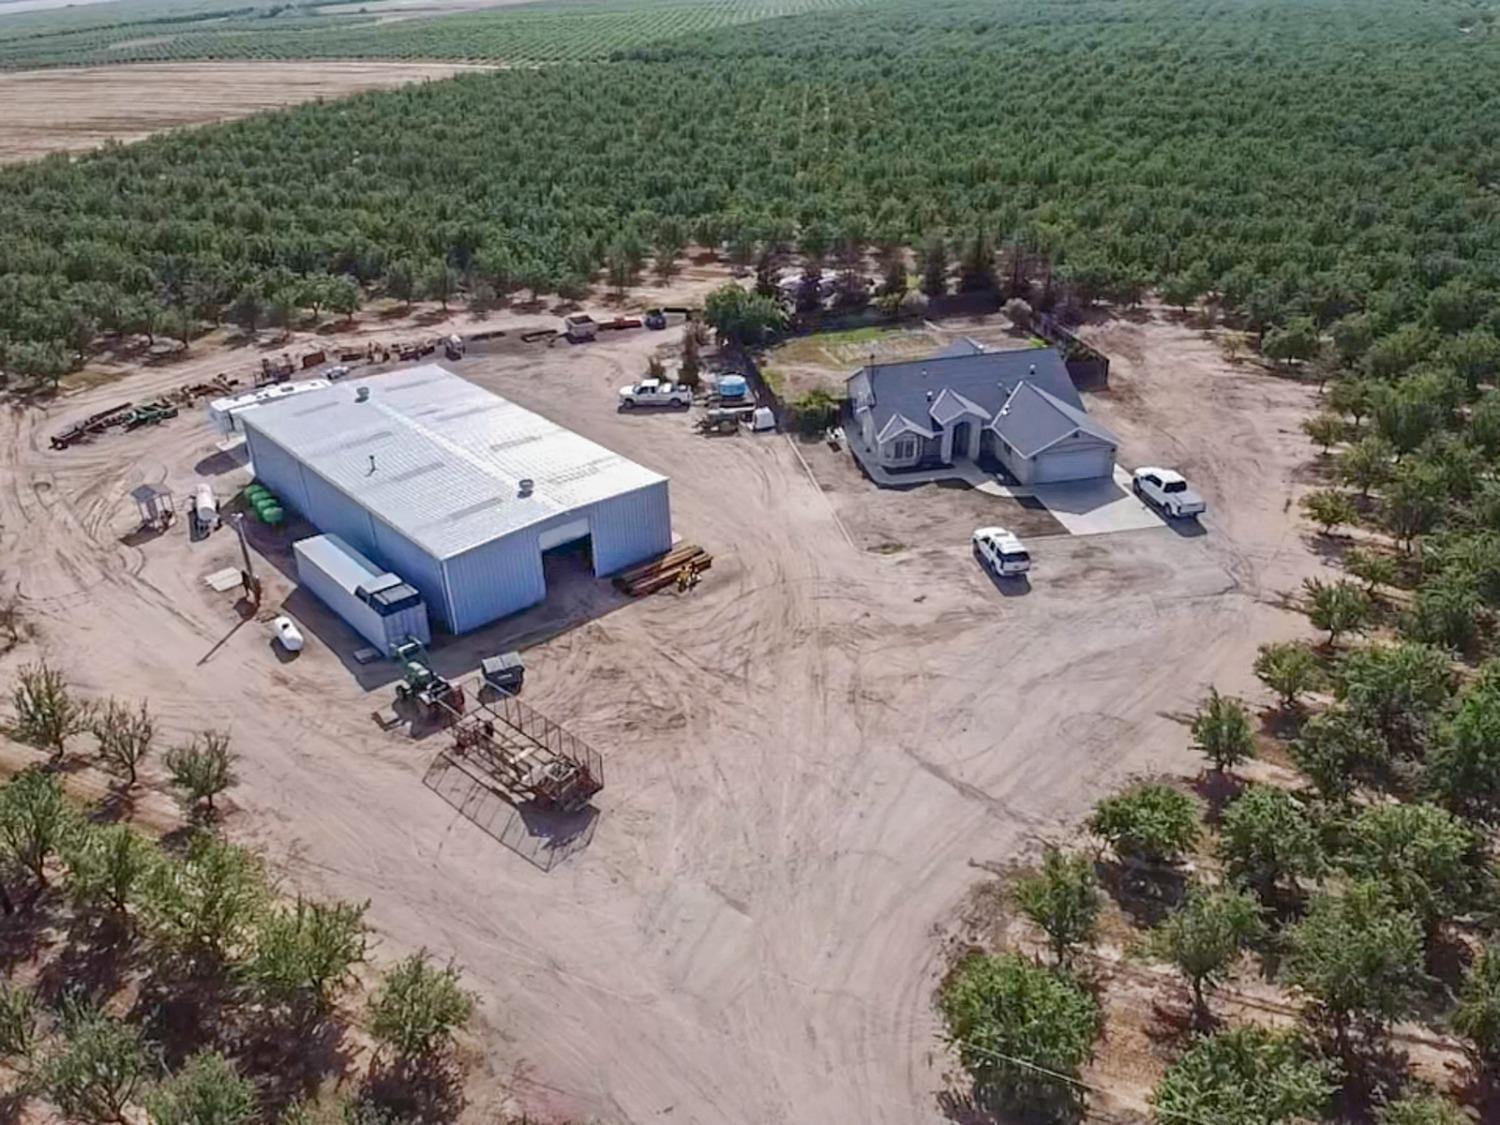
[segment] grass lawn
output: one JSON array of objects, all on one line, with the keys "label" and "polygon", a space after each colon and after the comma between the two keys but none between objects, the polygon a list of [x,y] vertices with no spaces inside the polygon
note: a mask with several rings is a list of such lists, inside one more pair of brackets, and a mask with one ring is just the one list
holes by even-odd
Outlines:
[{"label": "grass lawn", "polygon": [[790,340],[773,351],[776,365],[795,365],[836,368],[848,373],[867,362],[872,354],[877,361],[889,361],[932,354],[943,345],[930,331],[896,326],[867,326],[843,331],[814,334]]}]

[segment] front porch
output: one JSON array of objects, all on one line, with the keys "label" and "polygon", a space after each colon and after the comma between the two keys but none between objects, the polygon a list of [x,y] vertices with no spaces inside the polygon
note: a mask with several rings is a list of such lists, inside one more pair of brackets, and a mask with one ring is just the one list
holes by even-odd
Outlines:
[{"label": "front porch", "polygon": [[880,487],[907,487],[943,481],[963,482],[980,491],[997,496],[1019,498],[1034,495],[1031,488],[1012,483],[1008,475],[987,469],[969,457],[960,457],[948,464],[928,464],[906,469],[892,469],[881,464],[874,448],[866,446],[860,439],[856,428],[846,427],[845,431],[850,451],[868,478]]}]

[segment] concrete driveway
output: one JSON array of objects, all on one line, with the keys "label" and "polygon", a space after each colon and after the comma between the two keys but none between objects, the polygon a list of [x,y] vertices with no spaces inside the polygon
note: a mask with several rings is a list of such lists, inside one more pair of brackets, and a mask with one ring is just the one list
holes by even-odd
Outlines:
[{"label": "concrete driveway", "polygon": [[1033,493],[1072,536],[1092,535],[1164,526],[1161,517],[1133,494],[1130,487],[1131,475],[1124,469],[1116,465],[1112,479],[1101,479],[1034,486]]}]

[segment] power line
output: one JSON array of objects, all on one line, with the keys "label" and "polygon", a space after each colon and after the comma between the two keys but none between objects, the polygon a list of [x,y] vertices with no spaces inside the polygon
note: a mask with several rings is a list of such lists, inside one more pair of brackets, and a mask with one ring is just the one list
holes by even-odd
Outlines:
[{"label": "power line", "polygon": [[[1073,1076],[1040,1065],[1030,1061],[1001,1053],[966,1040],[954,1039],[954,1043],[998,1060],[1013,1064],[1060,1081],[1078,1089],[1097,1094],[1108,1094],[1110,1090],[1083,1081]],[[1170,1118],[1185,1122],[1189,1125],[1217,1125],[1213,1121],[1186,1113],[1157,1106],[1152,1111],[1159,1117]]]}]

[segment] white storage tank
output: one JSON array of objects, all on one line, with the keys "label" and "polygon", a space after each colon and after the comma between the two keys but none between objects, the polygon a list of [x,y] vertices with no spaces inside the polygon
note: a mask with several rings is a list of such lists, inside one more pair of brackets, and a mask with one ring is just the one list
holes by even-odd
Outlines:
[{"label": "white storage tank", "polygon": [[398,576],[380,568],[335,535],[327,534],[302,539],[293,544],[299,584],[315,595],[380,652],[387,655],[408,637],[428,644],[431,639],[426,607],[420,593]]}]

